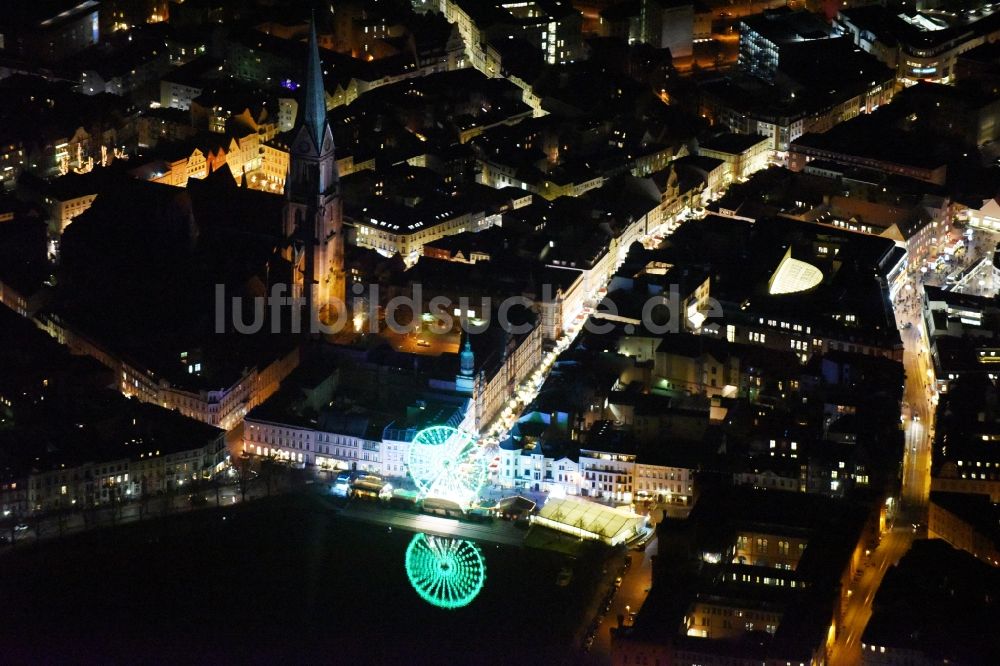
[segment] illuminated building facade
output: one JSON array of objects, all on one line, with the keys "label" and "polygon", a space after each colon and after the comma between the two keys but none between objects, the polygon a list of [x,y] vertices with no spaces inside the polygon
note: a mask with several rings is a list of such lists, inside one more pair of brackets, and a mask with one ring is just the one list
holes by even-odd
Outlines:
[{"label": "illuminated building facade", "polygon": [[525,40],[543,52],[546,62],[551,64],[571,62],[583,58],[582,16],[571,4],[562,0],[530,0],[519,2],[468,0],[441,0],[441,11],[450,22],[457,24],[472,66],[491,77],[499,76],[499,54],[489,46],[490,42],[517,38]]},{"label": "illuminated building facade", "polygon": [[413,207],[398,205],[385,201],[376,201],[360,210],[351,209],[348,216],[356,229],[355,241],[358,246],[374,249],[386,256],[398,254],[413,261],[423,253],[424,244],[433,242],[446,236],[469,232],[478,232],[501,223],[501,214],[488,210],[483,206],[468,206],[460,208],[450,201],[442,200],[436,202],[430,201]]},{"label": "illuminated building facade", "polygon": [[961,54],[983,44],[995,41],[1000,35],[1000,14],[990,11],[983,12],[980,18],[967,23],[957,22],[950,24],[943,18],[929,13],[897,13],[894,9],[879,5],[845,8],[838,15],[836,21],[843,31],[851,36],[856,44],[896,70],[899,81],[906,86],[921,81],[929,81],[948,84],[954,82],[956,62]]},{"label": "illuminated building facade", "polygon": [[51,63],[61,60],[98,43],[100,36],[100,2],[96,0],[61,0],[45,3],[28,0],[14,0],[5,4],[3,14],[0,18],[0,48],[16,54],[21,57],[29,57]]},{"label": "illuminated building facade", "polygon": [[[246,369],[235,383],[228,387],[217,390],[192,390],[160,382],[156,389],[157,402],[166,407],[174,409],[190,417],[228,430],[237,426],[248,412],[265,400],[277,390],[281,381],[299,364],[299,350],[296,348],[269,363]],[[126,385],[123,391],[128,395],[132,389]]]},{"label": "illuminated building facade", "polygon": [[773,81],[766,82],[749,73],[708,80],[700,84],[699,111],[707,118],[740,134],[759,134],[770,138],[770,150],[785,153],[791,142],[808,132],[824,132],[838,124],[862,114],[870,113],[891,101],[895,91],[895,71],[868,54],[861,52],[846,38],[795,42],[785,48],[786,55],[776,67]]},{"label": "illuminated building facade", "polygon": [[988,495],[982,494],[933,492],[930,496],[928,519],[928,537],[944,539],[954,547],[968,552],[982,561],[995,567],[1000,567],[1000,530],[998,526],[1000,515],[1000,506],[992,502]]},{"label": "illuminated building facade", "polygon": [[733,134],[729,133],[700,142],[698,150],[700,155],[724,161],[726,173],[724,180],[724,188],[733,182],[740,182],[747,179],[754,173],[768,166],[773,143],[769,137],[758,134]]},{"label": "illuminated building facade", "polygon": [[179,447],[168,450],[156,448],[148,451],[134,452],[130,455],[123,451],[120,458],[86,463],[76,466],[63,466],[50,471],[31,473],[23,483],[27,489],[27,504],[30,511],[35,512],[129,501],[182,488],[187,483],[212,478],[224,471],[227,459],[224,433],[216,430],[210,441],[201,446]]},{"label": "illuminated building facade", "polygon": [[[137,500],[174,490],[194,480],[212,479],[223,470],[227,459],[224,431],[148,402],[128,400],[103,384],[113,377],[95,361],[86,359],[72,365],[79,370],[68,370],[70,351],[15,314],[3,312],[5,331],[20,344],[22,355],[0,357],[0,421],[4,426],[5,467],[0,489],[0,510],[19,519],[32,513],[76,509]],[[44,447],[34,446],[39,441],[48,442]],[[58,364],[66,370],[53,373]]]},{"label": "illuminated building facade", "polygon": [[686,0],[642,0],[640,14],[641,40],[658,48],[668,48],[673,59],[690,57],[693,53],[694,13],[695,15],[694,3]]},{"label": "illuminated building facade", "polygon": [[293,423],[268,421],[265,417],[251,412],[245,420],[243,445],[242,450],[250,455],[273,457],[299,467],[313,466],[321,471],[349,470],[385,474],[381,456],[382,446],[380,432],[369,419],[348,419],[326,418],[316,427],[298,426]]},{"label": "illuminated building facade", "polygon": [[[591,448],[580,449],[579,460],[580,494],[586,497],[592,497],[621,502],[630,502],[634,495],[635,469],[636,453],[627,448],[595,445],[599,448]],[[602,422],[595,426],[597,434],[602,434],[611,428],[609,422]]]},{"label": "illuminated building facade", "polygon": [[102,0],[101,7],[100,25],[102,33],[109,33],[121,30],[125,30],[148,23],[156,23],[169,20],[170,0]]},{"label": "illuminated building facade", "polygon": [[97,171],[86,174],[70,173],[53,181],[41,199],[48,209],[50,217],[50,228],[56,235],[63,233],[73,219],[87,210],[96,199],[102,180]]},{"label": "illuminated building facade", "polygon": [[[701,497],[687,521],[700,519],[698,534],[660,527],[658,536],[661,547],[659,559],[671,568],[654,573],[652,594],[688,595],[666,609],[647,602],[633,625],[646,631],[619,631],[613,643],[613,665],[659,662],[684,664],[829,663],[831,650],[842,624],[849,583],[862,565],[864,552],[873,537],[873,523],[863,511],[843,508],[836,500],[774,491],[725,490],[728,497],[723,503],[714,491]],[[679,553],[667,555],[663,543],[679,548]],[[682,574],[673,568],[684,565],[691,567]],[[830,514],[818,520],[816,511]]]},{"label": "illuminated building facade", "polygon": [[647,460],[640,454],[635,465],[634,480],[635,496],[639,499],[648,499],[682,505],[690,505],[694,503],[696,468],[659,464],[653,464]]},{"label": "illuminated building facade", "polygon": [[494,474],[491,478],[492,482],[504,488],[525,488],[549,493],[557,497],[580,494],[580,480],[578,458],[579,449],[549,445],[544,442],[524,442],[513,436],[500,443],[498,464]]},{"label": "illuminated building facade", "polygon": [[502,349],[484,355],[477,366],[475,374],[475,386],[470,414],[472,429],[477,432],[492,423],[515,396],[519,388],[540,365],[542,358],[542,328],[534,324],[530,331],[521,335],[509,336],[505,341]]},{"label": "illuminated building facade", "polygon": [[[105,345],[76,330],[57,316],[51,315],[39,321],[39,326],[59,342],[66,345],[76,354],[84,354],[93,357],[118,375],[117,388],[123,395],[178,411],[187,417],[227,430],[237,426],[250,409],[260,404],[276,391],[282,379],[298,366],[300,355],[297,346],[257,365],[245,368],[230,385],[216,390],[191,389],[182,381],[171,381],[142,366],[139,362],[126,359]],[[202,372],[201,362],[188,361],[184,352],[180,360],[181,367],[189,368],[177,376],[187,374],[195,377]]]},{"label": "illuminated building facade", "polygon": [[833,31],[818,15],[805,11],[793,11],[784,8],[746,17],[741,20],[739,27],[739,66],[752,75],[767,81],[774,81],[785,48],[792,44],[830,38],[834,35]]}]

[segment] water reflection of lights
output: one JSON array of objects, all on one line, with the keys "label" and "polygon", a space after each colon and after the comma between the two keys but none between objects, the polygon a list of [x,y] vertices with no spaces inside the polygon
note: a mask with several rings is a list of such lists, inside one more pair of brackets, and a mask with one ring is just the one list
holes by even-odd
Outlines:
[{"label": "water reflection of lights", "polygon": [[413,588],[422,599],[437,607],[450,610],[464,607],[473,601],[480,592],[485,582],[485,561],[481,550],[471,541],[429,535],[417,533],[406,548],[405,561],[406,573]]}]

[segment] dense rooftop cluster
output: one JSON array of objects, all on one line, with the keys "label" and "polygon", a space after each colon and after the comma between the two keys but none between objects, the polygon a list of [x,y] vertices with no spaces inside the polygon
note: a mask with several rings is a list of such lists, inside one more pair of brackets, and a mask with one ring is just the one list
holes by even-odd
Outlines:
[{"label": "dense rooftop cluster", "polygon": [[[617,664],[903,663],[906,659],[988,663],[997,652],[980,620],[994,612],[1000,478],[997,356],[1000,336],[1000,14],[990,5],[969,9],[825,3],[820,12],[755,2],[632,1],[350,0],[315,7],[308,0],[12,0],[0,10],[0,467],[0,523],[137,502],[196,482],[252,479],[252,467],[292,466],[323,487],[359,481],[371,495],[404,504],[419,486],[411,469],[418,433],[434,425],[475,436],[485,510],[516,518],[542,505],[526,542],[559,543],[558,532],[616,547],[657,537],[658,553],[634,606],[604,628],[603,656]],[[466,518],[469,501],[436,508]],[[974,630],[953,638],[964,614]]]}]

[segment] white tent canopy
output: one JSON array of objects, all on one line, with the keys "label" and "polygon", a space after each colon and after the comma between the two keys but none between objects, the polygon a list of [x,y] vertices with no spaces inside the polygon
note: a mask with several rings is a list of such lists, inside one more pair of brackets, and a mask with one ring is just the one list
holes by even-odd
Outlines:
[{"label": "white tent canopy", "polygon": [[610,545],[617,545],[641,533],[646,526],[648,518],[626,510],[613,508],[592,502],[569,498],[558,499],[550,497],[531,522],[583,538],[598,539]]}]

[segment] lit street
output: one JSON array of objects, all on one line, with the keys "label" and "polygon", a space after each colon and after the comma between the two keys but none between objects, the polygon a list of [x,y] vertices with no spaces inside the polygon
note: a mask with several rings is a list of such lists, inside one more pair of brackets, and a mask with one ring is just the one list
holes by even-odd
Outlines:
[{"label": "lit street", "polygon": [[850,596],[844,612],[842,629],[832,651],[831,662],[834,666],[856,664],[860,661],[861,637],[872,613],[871,605],[880,584],[888,568],[898,562],[908,549],[913,540],[914,534],[909,525],[904,525],[888,531],[884,534],[880,545],[872,554],[867,565],[860,570],[861,575],[854,580],[850,588]]},{"label": "lit street", "polygon": [[[14,546],[57,538],[91,529],[99,529],[154,519],[181,512],[216,507],[215,490],[204,490],[197,493],[201,499],[180,489],[176,494],[151,497],[145,503],[135,502],[121,504],[116,510],[106,506],[88,512],[78,511],[59,515],[49,515],[29,521],[29,529],[15,534]],[[220,507],[230,506],[241,501],[238,485],[220,487],[218,499]],[[263,497],[267,491],[261,487],[251,487],[247,493],[247,500]],[[12,547],[9,543],[0,544],[0,550]],[[3,535],[10,539],[9,531]]]},{"label": "lit street", "polygon": [[[904,397],[905,405],[902,416],[906,434],[903,464],[902,492],[904,501],[919,507],[925,506],[930,490],[930,475],[933,426],[935,414],[933,371],[929,358],[929,348],[921,318],[920,299],[909,300],[908,305],[896,304],[896,315],[904,345],[904,366],[906,377]],[[912,293],[912,289],[903,289],[903,293]]]},{"label": "lit street", "polygon": [[899,293],[894,304],[896,317],[904,347],[904,365],[906,380],[901,418],[905,433],[902,472],[902,506],[896,507],[890,517],[895,523],[894,527],[890,524],[878,548],[871,555],[859,578],[854,581],[844,615],[844,622],[832,652],[832,664],[856,664],[860,658],[861,636],[871,615],[871,604],[887,568],[897,562],[906,553],[916,534],[911,522],[923,522],[930,489],[932,438],[935,405],[933,399],[934,384],[921,312],[922,290],[918,292],[907,284]]},{"label": "lit street", "polygon": [[640,552],[631,549],[627,551],[627,556],[631,556],[632,564],[622,577],[622,583],[612,602],[611,607],[596,635],[591,651],[595,658],[599,658],[601,663],[607,663],[611,657],[611,629],[618,626],[619,615],[629,623],[628,613],[637,613],[642,605],[652,584],[652,558],[657,554],[657,542],[655,538],[647,545],[644,551]]},{"label": "lit street", "polygon": [[422,323],[415,330],[407,333],[397,333],[386,327],[379,334],[389,341],[397,351],[431,356],[435,356],[445,353],[458,353],[460,343],[460,335],[452,330],[446,333],[435,332],[430,324]]}]

